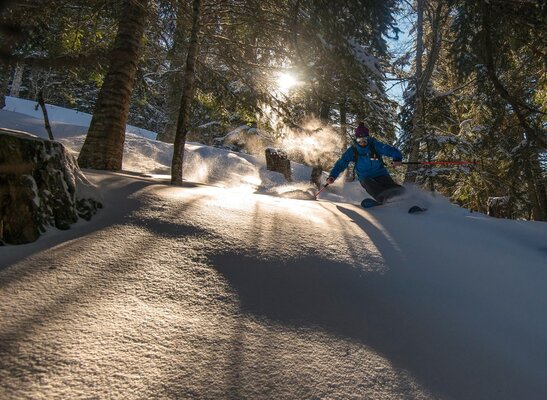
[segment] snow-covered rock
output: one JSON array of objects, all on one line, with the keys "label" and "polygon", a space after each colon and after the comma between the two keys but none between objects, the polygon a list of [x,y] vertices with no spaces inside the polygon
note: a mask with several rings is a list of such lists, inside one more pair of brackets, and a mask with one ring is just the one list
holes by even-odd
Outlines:
[{"label": "snow-covered rock", "polygon": [[93,193],[93,188],[79,169],[74,159],[60,143],[36,137],[29,133],[0,129],[0,243],[19,244],[35,241],[48,227],[53,226],[59,229],[67,229],[81,217],[88,221],[101,205]]},{"label": "snow-covered rock", "polygon": [[489,197],[487,201],[487,215],[494,217],[501,218],[511,218],[512,212],[511,196],[502,196],[500,197]]}]

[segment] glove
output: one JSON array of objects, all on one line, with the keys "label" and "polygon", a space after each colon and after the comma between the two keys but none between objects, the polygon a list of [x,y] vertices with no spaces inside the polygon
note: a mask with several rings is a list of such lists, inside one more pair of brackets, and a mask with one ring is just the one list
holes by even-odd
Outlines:
[{"label": "glove", "polygon": [[334,182],[336,178],[335,178],[331,176],[327,178],[326,183],[327,184],[329,185],[334,183]]}]

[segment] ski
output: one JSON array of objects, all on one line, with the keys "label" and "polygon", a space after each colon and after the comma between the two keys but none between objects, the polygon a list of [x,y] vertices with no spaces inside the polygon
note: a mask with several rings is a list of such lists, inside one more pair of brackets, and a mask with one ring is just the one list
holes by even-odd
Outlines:
[{"label": "ski", "polygon": [[377,206],[381,205],[382,204],[378,202],[371,198],[366,198],[361,202],[361,206],[366,209]]},{"label": "ski", "polygon": [[[371,198],[366,198],[361,202],[361,206],[366,209],[382,205],[382,203],[378,202]],[[427,209],[423,207],[416,205],[414,205],[408,209],[408,213],[412,214],[416,213],[425,212]]]}]

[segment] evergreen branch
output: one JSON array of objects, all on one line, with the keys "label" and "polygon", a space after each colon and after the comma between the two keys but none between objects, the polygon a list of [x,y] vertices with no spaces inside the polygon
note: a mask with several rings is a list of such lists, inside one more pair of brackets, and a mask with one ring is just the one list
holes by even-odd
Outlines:
[{"label": "evergreen branch", "polygon": [[432,98],[437,98],[446,97],[454,94],[454,93],[463,89],[475,82],[477,81],[477,77],[471,79],[467,82],[463,84],[456,88],[451,89],[445,92],[434,95],[430,97]]},{"label": "evergreen branch", "polygon": [[545,135],[539,134],[528,122],[525,115],[522,113],[523,109],[532,112],[545,114],[540,111],[534,109],[523,103],[512,95],[500,80],[496,73],[493,52],[491,25],[491,21],[489,20],[490,8],[488,4],[483,3],[482,8],[482,31],[481,33],[483,45],[485,63],[487,74],[494,87],[498,93],[512,108],[525,132],[543,148],[547,148],[547,143],[545,139]]}]

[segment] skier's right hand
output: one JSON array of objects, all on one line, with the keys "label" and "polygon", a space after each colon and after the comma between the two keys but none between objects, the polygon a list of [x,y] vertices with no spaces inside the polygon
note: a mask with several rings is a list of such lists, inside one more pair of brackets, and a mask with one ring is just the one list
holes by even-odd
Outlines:
[{"label": "skier's right hand", "polygon": [[335,178],[331,176],[327,178],[326,183],[328,185],[330,185],[334,183],[335,179]]}]

